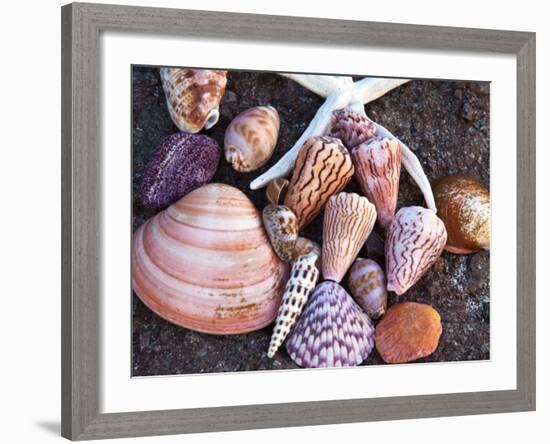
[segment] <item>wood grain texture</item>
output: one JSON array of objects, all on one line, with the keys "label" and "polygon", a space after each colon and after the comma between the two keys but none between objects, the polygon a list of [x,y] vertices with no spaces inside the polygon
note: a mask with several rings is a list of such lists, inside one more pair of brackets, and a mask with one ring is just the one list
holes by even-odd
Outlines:
[{"label": "wood grain texture", "polygon": [[[534,33],[286,17],[76,3],[62,8],[62,309],[62,435],[70,439],[92,439],[327,424],[535,410],[535,37]],[[517,136],[518,150],[517,322],[517,390],[277,404],[139,412],[105,413],[99,411],[99,352],[100,214],[99,174],[101,170],[99,144],[99,31],[111,31],[212,37],[348,46],[373,46],[513,54],[517,56],[518,114]]]}]

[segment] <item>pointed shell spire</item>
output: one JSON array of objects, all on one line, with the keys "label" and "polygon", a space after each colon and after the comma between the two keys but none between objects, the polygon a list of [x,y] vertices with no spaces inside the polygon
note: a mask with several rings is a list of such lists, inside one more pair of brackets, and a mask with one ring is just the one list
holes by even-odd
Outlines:
[{"label": "pointed shell spire", "polygon": [[300,229],[310,223],[320,212],[330,196],[342,190],[352,178],[354,169],[350,155],[339,139],[319,136],[308,139],[302,147],[299,153],[287,193],[285,197],[284,204],[294,211],[298,220],[298,225]]},{"label": "pointed shell spire", "polygon": [[322,270],[324,279],[329,279],[337,282],[341,281],[371,232],[376,219],[376,210],[373,204],[366,198],[355,193],[342,193],[330,198],[325,211],[323,230],[322,261]]},{"label": "pointed shell spire", "polygon": [[373,324],[369,317],[365,314],[346,291],[337,283],[330,281],[325,281],[317,286],[300,318],[290,334],[286,347],[291,359],[300,366],[308,368],[356,366],[363,362],[374,347],[374,336],[375,332]]},{"label": "pointed shell spire", "polygon": [[270,359],[273,357],[287,336],[300,315],[306,303],[311,292],[314,288],[317,282],[319,276],[319,272],[315,264],[319,255],[314,251],[299,257],[292,262],[290,277],[286,285],[282,298],[270,343],[267,355]]},{"label": "pointed shell spire", "polygon": [[377,220],[384,229],[391,221],[395,213],[398,192],[401,167],[401,150],[399,142],[395,139],[386,139],[380,140],[374,140],[363,143],[353,149],[351,154],[354,164],[357,178],[364,193],[375,206],[377,211]]},{"label": "pointed shell spire", "polygon": [[417,206],[400,208],[387,230],[386,247],[385,246],[387,291],[395,291],[399,296],[404,293],[421,278],[441,254],[446,243],[447,233],[443,223],[432,210]]}]

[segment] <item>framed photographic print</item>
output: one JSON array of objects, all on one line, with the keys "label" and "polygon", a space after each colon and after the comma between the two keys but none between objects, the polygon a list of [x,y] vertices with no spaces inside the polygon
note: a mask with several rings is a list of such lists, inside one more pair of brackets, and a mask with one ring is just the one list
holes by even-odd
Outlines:
[{"label": "framed photographic print", "polygon": [[62,434],[70,440],[323,424],[529,410],[535,409],[535,138],[535,36],[531,33],[71,3],[63,8],[63,219]]}]

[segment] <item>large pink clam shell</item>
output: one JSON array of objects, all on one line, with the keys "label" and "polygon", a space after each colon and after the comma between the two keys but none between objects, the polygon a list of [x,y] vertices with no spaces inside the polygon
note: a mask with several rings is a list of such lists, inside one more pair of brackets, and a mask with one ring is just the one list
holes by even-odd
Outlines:
[{"label": "large pink clam shell", "polygon": [[136,230],[133,239],[133,288],[142,301],[155,313],[173,323],[193,330],[215,334],[237,334],[257,330],[269,324],[275,319],[288,275],[288,266],[277,257],[264,231],[260,214],[244,193],[232,186],[220,184],[208,184],[192,192],[149,220]]}]

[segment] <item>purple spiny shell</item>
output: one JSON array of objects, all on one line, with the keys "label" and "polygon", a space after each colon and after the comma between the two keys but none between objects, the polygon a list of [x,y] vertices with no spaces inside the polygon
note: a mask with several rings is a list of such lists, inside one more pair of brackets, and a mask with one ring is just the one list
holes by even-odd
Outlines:
[{"label": "purple spiny shell", "polygon": [[366,117],[348,108],[343,109],[334,111],[331,118],[331,124],[330,135],[340,139],[346,148],[350,151],[356,146],[376,136],[376,125]]},{"label": "purple spiny shell", "polygon": [[139,198],[143,206],[154,209],[159,209],[168,206],[195,189],[209,182],[213,177],[217,168],[221,153],[221,149],[215,140],[205,135],[199,135],[182,132],[178,132],[165,138],[160,142],[146,168],[139,190]]},{"label": "purple spiny shell", "polygon": [[360,308],[346,291],[338,284],[332,281],[325,281],[317,286],[297,323],[290,334],[286,347],[291,359],[300,366],[308,368],[356,366],[364,361],[373,348],[375,331],[372,321]]}]

